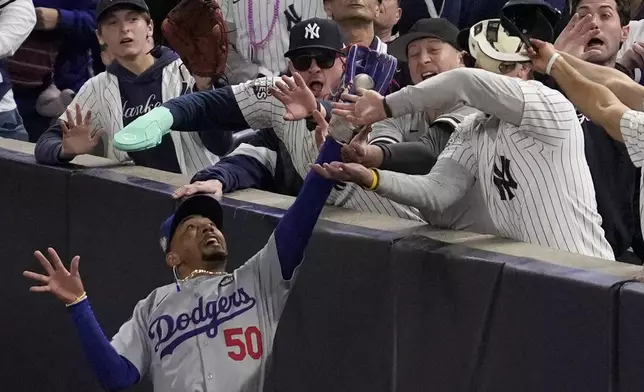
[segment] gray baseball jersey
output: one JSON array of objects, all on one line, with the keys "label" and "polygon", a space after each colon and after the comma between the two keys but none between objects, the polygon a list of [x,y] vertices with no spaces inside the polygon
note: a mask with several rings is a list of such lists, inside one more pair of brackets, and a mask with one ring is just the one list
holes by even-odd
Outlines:
[{"label": "gray baseball jersey", "polygon": [[[620,121],[620,128],[624,142],[626,146],[633,164],[637,167],[641,168],[644,164],[644,113],[639,111],[631,110],[627,110],[623,115]],[[644,169],[640,183],[640,198],[639,202],[641,227],[644,231]]]},{"label": "gray baseball jersey", "polygon": [[122,326],[112,340],[112,344],[116,351],[132,363],[143,377],[147,375],[152,379],[155,392],[261,391],[277,325],[295,277],[289,281],[283,280],[274,239],[272,235],[265,247],[242,266],[229,275],[221,276],[203,276],[181,283],[181,291],[177,291],[175,284],[160,287],[136,305],[132,318]]},{"label": "gray baseball jersey", "polygon": [[[295,121],[284,121],[285,108],[282,103],[269,94],[268,87],[273,85],[277,78],[262,78],[232,87],[235,97],[243,115],[250,127],[254,129],[273,128],[276,134],[284,144],[290,156],[295,169],[301,177],[305,178],[308,173],[310,164],[314,163],[318,155],[319,151],[314,139],[314,134],[307,128],[305,120]],[[420,214],[417,209],[399,204],[366,190],[354,184],[347,184],[343,187],[332,191],[327,203],[335,206],[344,207],[362,212],[384,214],[402,218],[422,221]]]},{"label": "gray baseball jersey", "polygon": [[287,63],[284,56],[289,46],[289,33],[293,25],[301,21],[316,17],[327,18],[322,0],[311,1],[301,0],[221,0],[220,4],[226,21],[235,25],[236,49],[247,61],[260,65],[259,73],[269,76],[276,76],[287,70]]},{"label": "gray baseball jersey", "polygon": [[[492,221],[480,188],[476,186],[470,186],[461,192],[453,190],[450,186],[459,176],[460,169],[442,163],[434,168],[429,176],[434,182],[432,188],[441,193],[445,201],[438,203],[444,207],[418,208],[423,217],[432,227],[497,235],[498,231]],[[430,142],[425,144],[436,156],[440,155],[446,146],[449,138],[446,133],[431,127],[428,113],[420,112],[384,120],[373,125],[372,141],[388,141],[392,143],[414,141],[420,140],[419,132],[413,130],[420,130],[426,139]],[[458,103],[451,111],[435,118],[434,123],[447,123],[456,133],[462,127],[468,128],[482,113],[476,109]],[[398,202],[405,204],[413,203],[417,198],[410,195],[403,182],[398,182],[386,171],[380,171],[382,184],[376,193]],[[398,194],[405,194],[405,198],[398,198]],[[406,175],[399,173],[400,177]]]},{"label": "gray baseball jersey", "polygon": [[[597,211],[594,187],[584,151],[584,136],[573,105],[560,93],[537,82],[497,75],[480,69],[457,69],[440,74],[415,86],[409,86],[386,98],[394,116],[417,111],[437,110],[461,101],[491,115],[480,117],[467,128],[454,133],[450,142],[439,158],[438,167],[442,160],[450,160],[459,164],[466,172],[460,173],[462,189],[473,185],[475,180],[480,186],[493,222],[502,236],[549,247],[607,259],[614,259],[614,255],[601,227],[601,218]],[[422,188],[431,193],[431,184],[421,176],[415,176],[407,183],[410,188]],[[415,205],[432,202],[431,195],[416,194],[420,198]]]}]

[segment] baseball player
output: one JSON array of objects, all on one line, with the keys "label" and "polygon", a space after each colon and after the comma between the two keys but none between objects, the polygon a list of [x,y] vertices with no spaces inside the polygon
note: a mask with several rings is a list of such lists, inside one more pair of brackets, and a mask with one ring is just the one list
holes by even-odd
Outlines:
[{"label": "baseball player", "polygon": [[[309,130],[306,120],[292,121],[294,114],[287,112],[283,104],[272,95],[268,88],[274,87],[277,78],[262,78],[238,85],[189,95],[167,102],[131,123],[115,136],[115,143],[123,149],[143,149],[156,145],[156,140],[169,129],[192,131],[210,129],[228,130],[259,129],[272,128],[287,152],[297,174],[301,178],[305,178],[318,152],[313,135]],[[291,46],[286,55],[297,83],[284,76],[290,87],[308,86],[318,98],[327,98],[339,88],[343,69],[342,40],[337,24],[325,19],[315,18],[295,25],[291,31]],[[353,183],[343,188],[335,189],[327,203],[360,211],[383,214],[421,221],[415,209],[400,205],[362,189]],[[243,144],[231,155],[242,155],[253,156],[255,167],[259,164],[273,173],[276,166],[277,155],[266,149],[258,149]],[[316,102],[313,96],[312,109],[307,109],[309,113],[315,109]],[[236,180],[232,176],[224,180],[230,184]],[[319,32],[314,36],[309,35],[312,30]],[[320,109],[326,114],[326,110],[321,104]]]},{"label": "baseball player", "polygon": [[[168,100],[191,91],[195,82],[176,53],[164,47],[158,47],[150,52],[148,38],[153,34],[147,4],[142,0],[104,0],[99,3],[96,13],[100,45],[106,45],[114,60],[105,71],[85,83],[60,119],[61,123],[51,126],[36,143],[35,154],[37,162],[47,164],[57,164],[69,162],[77,155],[91,153],[101,140],[105,149],[98,154],[120,162],[132,160],[137,164],[166,171],[192,175],[198,171],[218,161],[218,155],[226,154],[232,141],[232,133],[183,133],[173,132],[165,136],[157,148],[144,152],[124,153],[115,149],[112,142],[112,135],[135,119]],[[197,88],[206,89],[211,85],[207,81]]]},{"label": "baseball player", "polygon": [[[581,60],[562,51],[557,52],[552,45],[534,39],[533,43],[539,51],[530,50],[529,53],[536,68],[541,72],[551,75],[575,105],[587,116],[593,121],[601,125],[611,137],[618,141],[625,143],[632,161],[636,166],[642,168],[644,161],[644,113],[640,110],[644,101],[644,88],[625,74],[615,69],[596,65]],[[641,224],[644,211],[644,194],[640,188],[640,196],[639,207]]]},{"label": "baseball player", "polygon": [[[236,39],[235,49],[246,61],[259,66],[256,77],[267,76],[277,76],[287,71],[288,65],[286,60],[283,56],[289,46],[289,34],[293,26],[302,21],[317,17],[326,19],[326,13],[323,6],[322,1],[294,0],[279,1],[275,0],[269,3],[259,0],[221,0],[220,4],[226,20],[230,23]],[[310,34],[317,34],[314,30]]]},{"label": "baseball player", "polygon": [[[399,202],[440,211],[457,201],[476,183],[480,186],[493,222],[502,236],[548,247],[613,260],[614,256],[601,227],[601,218],[597,212],[594,188],[584,153],[583,135],[573,105],[560,93],[530,79],[530,59],[521,53],[522,47],[518,37],[510,37],[497,19],[483,21],[469,29],[469,43],[471,51],[481,69],[456,69],[437,75],[414,86],[410,86],[385,98],[372,91],[366,91],[362,97],[344,95],[354,103],[336,103],[334,112],[357,124],[370,124],[387,118],[425,110],[439,110],[460,101],[483,111],[487,115],[480,115],[466,127],[461,127],[455,132],[430,173],[426,175],[410,175],[365,168],[361,165],[336,163],[314,168],[320,173],[339,180],[353,180]],[[499,52],[494,47],[516,48],[517,53]],[[509,67],[514,77],[497,74]],[[436,172],[450,173],[437,179]]]},{"label": "baseball player", "polygon": [[[228,254],[224,233],[222,208],[216,199],[206,195],[194,196],[183,201],[173,215],[162,224],[162,244],[166,252],[166,262],[173,272],[176,282],[156,289],[136,305],[131,319],[124,324],[110,342],[102,332],[92,310],[79,273],[79,256],[74,257],[68,272],[53,248],[49,250],[50,261],[40,251],[34,254],[45,270],[45,275],[27,271],[23,275],[43,284],[30,289],[34,292],[50,292],[58,297],[67,307],[86,355],[102,386],[108,390],[121,390],[130,387],[146,376],[151,377],[156,392],[215,391],[261,391],[277,325],[304,256],[304,251],[333,183],[312,172],[306,179],[299,195],[280,221],[264,248],[231,274],[224,271]],[[317,162],[329,162],[340,158],[340,144],[328,138]],[[322,126],[325,122],[320,113],[315,112],[316,118]]]}]

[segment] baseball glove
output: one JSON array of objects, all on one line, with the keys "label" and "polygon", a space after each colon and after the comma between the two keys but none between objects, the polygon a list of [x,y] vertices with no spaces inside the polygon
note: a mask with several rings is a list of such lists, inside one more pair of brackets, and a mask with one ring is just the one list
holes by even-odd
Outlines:
[{"label": "baseball glove", "polygon": [[[345,70],[342,82],[344,86],[336,98],[338,101],[342,92],[347,92],[355,95],[358,87],[377,91],[380,95],[385,95],[390,86],[396,71],[397,65],[397,59],[394,57],[385,53],[379,53],[365,46],[354,45],[349,48],[345,64]],[[330,123],[329,133],[337,141],[343,143],[348,143],[355,133],[359,131],[356,127],[350,124],[343,118],[337,116],[333,116]]]},{"label": "baseball glove", "polygon": [[162,24],[161,28],[164,36],[170,45],[179,55],[188,69],[193,75],[216,78],[224,74],[228,53],[228,33],[225,20],[219,4],[214,0],[182,0],[168,15]]}]

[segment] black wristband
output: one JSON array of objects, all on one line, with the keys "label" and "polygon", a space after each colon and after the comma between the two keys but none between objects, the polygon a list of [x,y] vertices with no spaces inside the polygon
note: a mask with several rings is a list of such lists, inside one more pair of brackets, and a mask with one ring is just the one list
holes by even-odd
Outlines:
[{"label": "black wristband", "polygon": [[388,118],[389,118],[393,117],[390,106],[387,104],[386,100],[386,96],[384,96],[382,101],[384,110],[387,117]]}]

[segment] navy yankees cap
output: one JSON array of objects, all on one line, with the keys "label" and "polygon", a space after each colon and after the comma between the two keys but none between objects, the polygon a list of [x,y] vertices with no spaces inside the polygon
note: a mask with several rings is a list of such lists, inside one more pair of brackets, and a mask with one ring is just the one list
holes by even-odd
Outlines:
[{"label": "navy yankees cap", "polygon": [[98,22],[102,16],[104,16],[106,12],[117,7],[131,7],[146,12],[150,13],[148,6],[144,0],[101,0],[98,5],[96,9],[96,21]]},{"label": "navy yankees cap", "polygon": [[341,52],[344,46],[344,40],[339,27],[334,21],[320,18],[313,18],[296,23],[290,30],[290,35],[289,50],[283,55],[288,58],[298,51],[310,49],[320,49]]},{"label": "navy yankees cap", "polygon": [[458,28],[446,19],[442,18],[425,18],[417,21],[410,29],[408,33],[399,37],[388,44],[388,53],[402,61],[407,61],[407,47],[413,41],[425,38],[435,38],[449,44],[460,51],[457,39],[459,32]]},{"label": "navy yankees cap", "polygon": [[165,220],[161,226],[160,244],[164,252],[168,252],[172,238],[177,228],[182,221],[191,216],[198,215],[209,219],[216,225],[219,230],[223,230],[223,210],[220,203],[214,195],[204,194],[198,194],[184,199],[173,214]]}]

